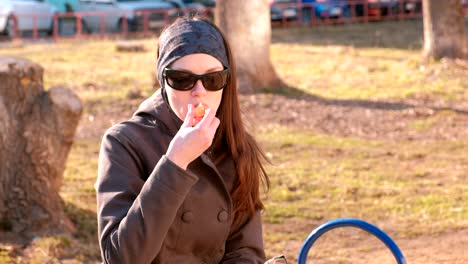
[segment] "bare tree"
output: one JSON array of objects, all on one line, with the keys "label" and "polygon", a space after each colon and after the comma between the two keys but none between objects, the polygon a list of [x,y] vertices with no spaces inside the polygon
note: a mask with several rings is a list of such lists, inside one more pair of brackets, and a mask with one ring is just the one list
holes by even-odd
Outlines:
[{"label": "bare tree", "polygon": [[216,4],[215,17],[215,22],[225,34],[233,50],[238,78],[238,88],[241,93],[250,93],[262,88],[269,87],[276,87],[282,84],[275,71],[270,60],[271,28],[269,5],[267,0],[238,0],[234,1],[230,0],[218,0]]},{"label": "bare tree", "polygon": [[424,28],[424,49],[423,53],[425,58],[430,58],[439,59],[444,57],[451,58],[461,58],[465,56],[464,51],[466,40],[464,34],[464,12],[461,0],[423,0]]},{"label": "bare tree", "polygon": [[65,162],[72,144],[75,132],[82,110],[82,105],[78,97],[70,90],[58,87],[45,91],[43,85],[43,67],[22,58],[0,57],[0,223],[0,227],[22,234],[35,234],[51,231],[64,231],[71,230],[72,226],[63,211],[59,190],[62,183]]}]

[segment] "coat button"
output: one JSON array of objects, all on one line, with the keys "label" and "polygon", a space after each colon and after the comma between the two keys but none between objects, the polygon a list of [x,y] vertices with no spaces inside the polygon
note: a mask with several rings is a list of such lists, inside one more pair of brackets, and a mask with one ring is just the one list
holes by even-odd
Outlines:
[{"label": "coat button", "polygon": [[225,222],[228,218],[228,212],[225,210],[223,210],[218,213],[218,218],[219,222]]},{"label": "coat button", "polygon": [[183,213],[181,219],[182,217],[182,221],[186,223],[190,223],[193,219],[193,213],[189,211]]}]

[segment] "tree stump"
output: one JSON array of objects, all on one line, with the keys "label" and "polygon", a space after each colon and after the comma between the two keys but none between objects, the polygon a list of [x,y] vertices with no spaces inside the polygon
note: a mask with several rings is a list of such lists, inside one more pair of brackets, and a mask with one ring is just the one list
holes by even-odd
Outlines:
[{"label": "tree stump", "polygon": [[43,68],[39,65],[25,59],[12,57],[0,57],[0,217],[1,227],[17,233],[28,234],[35,234],[52,231],[70,231],[70,222],[63,212],[62,203],[59,192],[61,186],[67,157],[73,141],[75,132],[82,110],[82,105],[79,99],[72,91],[62,87],[55,87],[45,92],[43,85]]}]

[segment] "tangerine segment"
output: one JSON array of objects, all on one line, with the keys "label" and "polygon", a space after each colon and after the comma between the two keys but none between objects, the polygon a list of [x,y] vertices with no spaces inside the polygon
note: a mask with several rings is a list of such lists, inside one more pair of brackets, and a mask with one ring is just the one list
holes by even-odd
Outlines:
[{"label": "tangerine segment", "polygon": [[202,118],[205,114],[205,106],[201,103],[197,105],[194,110],[195,112],[195,117],[200,118]]}]

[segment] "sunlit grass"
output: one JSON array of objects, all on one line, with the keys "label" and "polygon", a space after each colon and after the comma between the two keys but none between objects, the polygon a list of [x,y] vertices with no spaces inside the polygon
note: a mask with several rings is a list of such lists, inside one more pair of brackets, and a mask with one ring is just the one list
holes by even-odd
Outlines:
[{"label": "sunlit grass", "polygon": [[[148,51],[142,53],[118,52],[114,41],[107,40],[88,42],[63,42],[63,43],[38,45],[0,50],[0,55],[4,54],[16,56],[22,56],[41,64],[46,70],[44,76],[44,84],[46,88],[57,86],[66,86],[77,92],[82,100],[89,101],[110,102],[114,100],[126,98],[128,91],[137,89],[147,95],[153,90],[152,85],[151,73],[155,68],[155,38],[142,41]],[[53,49],[53,52],[44,52],[49,49]]]},{"label": "sunlit grass", "polygon": [[[380,48],[371,48],[364,50],[352,47],[334,46],[322,46],[302,45],[292,46],[288,44],[273,44],[272,49],[272,59],[279,74],[288,86],[296,87],[310,94],[317,95],[325,98],[340,99],[398,99],[420,94],[428,94],[437,95],[447,100],[461,100],[467,98],[466,89],[468,82],[464,77],[466,73],[456,69],[441,70],[444,66],[443,62],[434,63],[429,66],[420,66],[420,51],[407,50],[403,51],[398,51],[394,49]],[[281,55],[287,48],[288,56]]]},{"label": "sunlit grass", "polygon": [[265,221],[272,223],[283,223],[288,219],[294,217],[323,220],[341,217],[355,217],[375,222],[384,222],[391,218],[399,223],[396,232],[403,236],[411,236],[426,233],[434,234],[452,228],[466,228],[468,224],[465,220],[468,215],[467,211],[468,201],[468,188],[465,183],[465,178],[462,174],[456,175],[451,172],[454,166],[466,169],[468,153],[464,142],[443,141],[428,143],[403,141],[403,142],[369,141],[353,138],[345,138],[316,134],[312,132],[286,128],[264,129],[258,135],[271,154],[273,165],[268,168],[274,188],[267,196],[267,209],[265,213]]},{"label": "sunlit grass", "polygon": [[[273,32],[272,59],[278,73],[288,86],[298,88],[307,93],[333,99],[375,99],[406,98],[410,96],[427,94],[439,96],[446,100],[465,100],[468,96],[466,89],[468,82],[466,75],[466,70],[450,67],[444,62],[434,62],[428,65],[422,64],[421,53],[423,34],[421,21],[390,22],[373,24],[338,26],[326,26],[318,28],[278,29]],[[286,49],[288,55],[284,56]],[[293,38],[290,33],[295,33]]]}]

